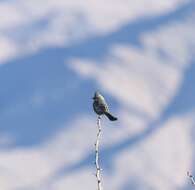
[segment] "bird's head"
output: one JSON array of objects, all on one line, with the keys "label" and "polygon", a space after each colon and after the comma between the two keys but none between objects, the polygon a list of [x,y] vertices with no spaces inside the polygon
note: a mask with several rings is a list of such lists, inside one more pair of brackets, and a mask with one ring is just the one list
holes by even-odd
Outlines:
[{"label": "bird's head", "polygon": [[93,100],[97,100],[101,95],[97,90],[94,95]]}]

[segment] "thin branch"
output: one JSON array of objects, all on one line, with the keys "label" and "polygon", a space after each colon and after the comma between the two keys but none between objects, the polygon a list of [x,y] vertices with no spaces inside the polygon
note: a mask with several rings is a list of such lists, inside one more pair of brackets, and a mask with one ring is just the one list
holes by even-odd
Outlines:
[{"label": "thin branch", "polygon": [[193,176],[191,175],[189,171],[188,170],[187,175],[190,179],[191,182],[194,187],[195,185],[195,180]]},{"label": "thin branch", "polygon": [[102,117],[98,116],[97,121],[97,136],[95,144],[95,160],[96,172],[96,176],[97,180],[98,190],[102,190],[101,174],[100,171],[101,173],[101,169],[99,163],[99,145],[101,133],[101,118]]}]

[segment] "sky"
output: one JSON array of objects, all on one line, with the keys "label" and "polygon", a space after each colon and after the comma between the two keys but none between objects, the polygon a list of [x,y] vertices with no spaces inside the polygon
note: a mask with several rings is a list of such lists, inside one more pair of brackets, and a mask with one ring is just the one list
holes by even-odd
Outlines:
[{"label": "sky", "polygon": [[102,133],[100,141],[100,163],[102,170],[102,181],[104,189],[121,190],[194,190],[187,175],[188,170],[195,176],[195,153],[194,149],[195,125],[195,30],[195,0],[106,0],[75,0],[71,1],[65,0],[1,0],[0,5],[0,122],[0,185],[2,190],[57,190],[72,189],[76,190],[97,189],[94,161],[94,145],[97,129],[96,123],[97,118],[92,108],[92,97],[97,89],[105,96],[111,112],[119,119],[115,122],[111,122],[104,116],[101,121]]}]

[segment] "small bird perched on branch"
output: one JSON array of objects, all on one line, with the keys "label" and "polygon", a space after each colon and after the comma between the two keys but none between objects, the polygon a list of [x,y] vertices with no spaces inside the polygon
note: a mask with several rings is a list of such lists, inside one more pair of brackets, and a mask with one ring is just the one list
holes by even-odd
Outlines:
[{"label": "small bird perched on branch", "polygon": [[96,91],[94,96],[93,99],[94,100],[93,104],[93,108],[95,112],[99,115],[101,115],[105,114],[108,118],[110,121],[114,121],[118,119],[112,115],[109,111],[108,106],[103,96],[97,91]]}]

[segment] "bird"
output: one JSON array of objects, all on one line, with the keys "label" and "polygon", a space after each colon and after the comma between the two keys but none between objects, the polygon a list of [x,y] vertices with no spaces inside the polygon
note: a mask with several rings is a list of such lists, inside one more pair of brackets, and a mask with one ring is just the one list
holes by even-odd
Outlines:
[{"label": "bird", "polygon": [[95,113],[99,115],[99,116],[104,114],[104,115],[108,116],[107,117],[110,121],[114,121],[117,120],[117,117],[113,116],[109,111],[109,109],[104,97],[97,91],[96,91],[93,98],[94,102],[93,100],[93,108]]}]

